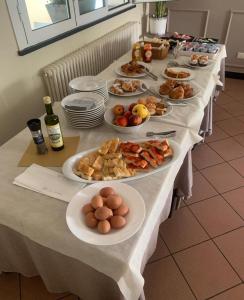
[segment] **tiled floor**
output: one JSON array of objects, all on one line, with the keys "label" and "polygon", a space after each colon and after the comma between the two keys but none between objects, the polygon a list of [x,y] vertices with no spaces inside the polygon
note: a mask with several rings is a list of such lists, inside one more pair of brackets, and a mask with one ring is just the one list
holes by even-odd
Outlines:
[{"label": "tiled floor", "polygon": [[[149,261],[144,271],[146,300],[192,300],[196,299],[229,300],[244,300],[244,161],[244,81],[227,79],[226,91],[220,97],[214,107],[214,132],[212,136],[207,138],[205,144],[196,147],[193,152],[194,178],[193,197],[184,203],[172,218],[163,223],[160,228],[157,249]],[[71,300],[78,300],[76,296],[68,294],[52,294],[48,292],[39,277],[27,278],[14,273],[0,275],[0,300],[52,300],[56,299]]]}]

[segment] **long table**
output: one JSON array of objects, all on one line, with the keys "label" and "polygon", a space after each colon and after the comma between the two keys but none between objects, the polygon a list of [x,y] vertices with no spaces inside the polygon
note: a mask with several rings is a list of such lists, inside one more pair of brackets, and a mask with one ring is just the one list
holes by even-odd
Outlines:
[{"label": "long table", "polygon": [[[156,245],[159,224],[167,219],[170,211],[172,196],[172,191],[176,177],[187,155],[193,146],[201,140],[199,132],[204,114],[204,108],[208,105],[217,84],[217,75],[220,70],[221,63],[225,56],[224,46],[219,56],[207,71],[196,71],[195,81],[202,89],[202,94],[186,107],[174,107],[172,114],[164,118],[162,122],[149,121],[138,134],[136,138],[144,138],[147,131],[177,130],[175,140],[179,145],[181,150],[178,160],[167,169],[151,176],[132,181],[128,183],[142,194],[145,201],[146,211],[145,221],[140,229],[133,237],[122,243],[111,246],[95,246],[84,243],[73,236],[66,225],[65,216],[67,203],[12,185],[13,179],[24,171],[24,168],[16,167],[30,140],[30,133],[26,128],[0,148],[0,186],[1,190],[0,205],[0,239],[1,243],[0,260],[0,271],[10,271],[19,272],[28,276],[40,274],[49,290],[55,292],[63,292],[68,290],[78,295],[83,299],[124,299],[133,300],[144,297],[143,288],[144,281],[141,274],[147,261],[155,249]],[[65,136],[80,135],[79,151],[95,147],[106,139],[116,136],[126,140],[133,138],[129,135],[119,134],[105,125],[90,130],[79,130],[71,128],[64,119],[60,106],[56,103],[54,109],[60,116]],[[114,69],[124,61],[128,61],[129,53],[98,75],[99,78],[111,79],[115,77]],[[161,71],[167,63],[167,59],[163,61],[152,61],[153,72],[160,76]],[[110,105],[123,101],[115,97],[111,97]],[[151,79],[146,78],[148,85],[155,84]],[[132,102],[136,99],[131,98],[122,102]]]}]

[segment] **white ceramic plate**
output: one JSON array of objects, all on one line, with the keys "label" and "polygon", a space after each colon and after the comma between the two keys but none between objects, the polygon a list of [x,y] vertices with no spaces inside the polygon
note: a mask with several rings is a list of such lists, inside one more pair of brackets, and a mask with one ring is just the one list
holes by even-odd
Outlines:
[{"label": "white ceramic plate", "polygon": [[[184,102],[184,103],[192,100],[196,98],[200,94],[201,90],[196,84],[192,83],[189,84],[193,87],[193,97],[182,99],[178,99],[180,100],[170,98],[168,95],[160,95],[165,98],[166,102],[168,100],[172,102],[173,103],[180,103]],[[161,82],[163,83],[154,86],[155,91],[158,93],[159,93],[160,85],[161,85],[165,82]]]},{"label": "white ceramic plate", "polygon": [[[139,88],[134,92],[125,92],[122,94],[121,95],[119,94],[114,93],[110,91],[110,89],[114,83],[115,79],[111,80],[109,80],[108,83],[108,90],[110,94],[120,97],[129,97],[136,96],[142,94],[146,92],[146,90],[143,90]],[[140,81],[140,85],[141,87],[142,83],[146,86],[147,89],[148,87],[148,86],[145,81],[139,80]],[[130,81],[134,79],[117,78],[118,79],[125,81]]]},{"label": "white ceramic plate", "polygon": [[209,68],[213,63],[213,61],[211,60],[209,60],[207,65],[203,66],[198,64],[199,65],[193,65],[190,63],[191,61],[190,59],[187,63],[186,61],[186,65],[191,67],[195,69],[199,69],[197,70],[201,69],[205,70]]},{"label": "white ceramic plate", "polygon": [[162,70],[162,76],[167,79],[173,79],[179,81],[187,81],[191,80],[195,77],[194,75],[194,71],[187,68],[179,67],[170,67],[167,69],[171,69],[177,72],[182,72],[180,71],[187,72],[191,75],[185,78],[173,78],[168,76],[164,73],[165,71],[165,69]]},{"label": "white ceramic plate", "polygon": [[69,82],[69,87],[77,91],[85,91],[87,92],[96,90],[104,88],[105,85],[106,87],[106,81],[102,79],[98,79],[93,76],[83,76],[75,78]]},{"label": "white ceramic plate", "polygon": [[72,233],[79,239],[87,243],[97,245],[112,245],[120,243],[128,239],[134,235],[140,228],[144,222],[145,214],[145,206],[144,201],[142,197],[138,191],[132,187],[126,184],[114,182],[109,185],[122,197],[129,208],[129,214],[125,217],[127,222],[126,226],[121,229],[117,230],[112,229],[108,234],[100,234],[96,229],[92,229],[86,226],[85,223],[84,216],[81,212],[82,207],[89,202],[94,195],[98,194],[100,189],[107,185],[103,182],[94,184],[90,185],[79,191],[71,200],[67,208],[66,215],[66,221],[69,228]]},{"label": "white ceramic plate", "polygon": [[167,109],[166,113],[165,113],[162,115],[151,115],[150,118],[152,120],[159,120],[167,116],[172,113],[173,109],[173,107],[169,105],[168,104]]},{"label": "white ceramic plate", "polygon": [[[173,151],[173,157],[170,159],[164,162],[164,164],[155,169],[151,169],[150,171],[142,172],[139,173],[135,176],[109,181],[101,181],[104,182],[110,183],[113,182],[125,182],[134,180],[148,176],[149,176],[156,173],[161,171],[167,168],[171,165],[178,159],[180,152],[180,148],[179,144],[174,141],[175,140],[168,139],[171,147],[172,147]],[[94,148],[89,150],[83,151],[72,156],[64,162],[62,169],[64,176],[72,180],[85,183],[89,183],[102,182],[100,181],[89,181],[78,176],[74,174],[73,170],[76,163],[82,157],[88,154],[97,150],[98,150],[98,148]],[[153,138],[146,139],[146,138],[142,140],[131,140],[129,141],[136,142],[142,142],[146,140],[150,140]]]},{"label": "white ceramic plate", "polygon": [[[119,66],[115,69],[115,73],[118,75],[129,78],[135,78],[144,77],[148,75],[145,73],[137,74],[133,75],[129,75],[123,72],[122,73],[121,66],[127,63],[129,62],[123,62],[125,63],[121,63],[120,66]],[[151,73],[152,69],[151,65],[146,63],[140,62],[139,63],[139,64],[144,66],[144,67],[148,68],[148,69]]]}]

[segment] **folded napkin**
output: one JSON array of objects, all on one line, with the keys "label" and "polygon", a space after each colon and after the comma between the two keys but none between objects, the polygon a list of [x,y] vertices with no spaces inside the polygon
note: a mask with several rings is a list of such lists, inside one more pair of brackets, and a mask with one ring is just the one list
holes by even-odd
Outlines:
[{"label": "folded napkin", "polygon": [[17,185],[36,192],[44,194],[51,197],[59,199],[64,201],[69,202],[72,198],[79,190],[86,185],[78,182],[72,181],[64,177],[62,174],[44,167],[40,166],[36,164],[33,164],[29,167],[21,174],[14,179],[13,184]]}]

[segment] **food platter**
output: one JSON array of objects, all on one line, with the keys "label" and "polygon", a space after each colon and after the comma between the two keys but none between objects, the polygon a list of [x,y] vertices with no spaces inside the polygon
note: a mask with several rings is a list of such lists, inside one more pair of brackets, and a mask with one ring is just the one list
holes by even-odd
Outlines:
[{"label": "food platter", "polygon": [[169,70],[171,70],[176,73],[184,72],[185,73],[189,73],[189,76],[183,78],[171,77],[165,74],[165,71],[166,69],[163,70],[162,71],[162,76],[167,79],[173,79],[179,81],[188,81],[194,79],[195,76],[194,71],[191,70],[187,68],[179,67],[169,67],[171,68],[166,68]]},{"label": "food platter", "polygon": [[132,236],[139,230],[142,225],[144,221],[145,215],[145,204],[143,199],[139,192],[135,189],[129,185],[117,182],[110,183],[109,186],[115,189],[119,195],[123,197],[126,203],[129,208],[129,213],[127,217],[127,222],[126,226],[119,230],[111,230],[108,234],[104,235],[100,234],[93,229],[89,228],[85,225],[85,217],[81,213],[81,209],[84,205],[88,203],[91,198],[98,193],[99,190],[108,185],[104,182],[100,182],[95,184],[90,185],[79,191],[71,200],[67,208],[66,215],[66,221],[69,228],[72,233],[79,239],[87,243],[95,245],[111,245],[120,243],[128,239]]},{"label": "food platter", "polygon": [[[114,180],[90,180],[83,178],[80,177],[74,173],[75,167],[81,158],[92,153],[96,151],[98,151],[99,147],[83,151],[72,156],[65,161],[62,168],[62,171],[65,177],[75,181],[89,184],[99,182],[105,182],[109,183],[114,182],[126,182],[139,179],[144,177],[153,175],[154,174],[164,170],[173,164],[178,158],[180,154],[180,147],[178,143],[171,139],[168,139],[171,148],[173,152],[173,156],[169,159],[165,160],[162,165],[157,167],[158,168],[152,168],[148,170],[141,172],[139,172],[133,176],[125,178],[122,178]],[[138,143],[148,141],[153,139],[145,139],[147,138],[140,140],[133,140],[130,142]]]},{"label": "food platter", "polygon": [[[147,75],[146,73],[136,74],[128,74],[124,73],[121,69],[121,65],[122,66],[128,62],[123,62],[125,63],[120,63],[122,64],[118,66],[115,70],[115,72],[117,75],[129,78],[135,78],[146,77]],[[152,67],[149,65],[145,63],[141,62],[138,64],[141,65],[146,68],[147,68],[150,73],[152,71]]]},{"label": "food platter", "polygon": [[171,114],[173,110],[173,106],[169,105],[166,103],[167,111],[162,115],[150,115],[150,120],[159,120]]},{"label": "food platter", "polygon": [[[155,91],[161,95],[161,97],[164,97],[167,102],[167,100],[173,103],[182,103],[182,102],[186,103],[196,99],[199,95],[201,93],[201,89],[196,84],[192,82],[190,85],[193,89],[193,96],[191,97],[186,98],[182,99],[174,99],[172,98],[168,95],[162,95],[159,93],[160,87],[163,84],[158,84],[154,86]],[[177,79],[176,81],[178,81]]]},{"label": "food platter", "polygon": [[[139,82],[139,86],[135,91],[131,92],[129,92],[123,91],[123,94],[119,94],[112,91],[111,90],[111,89],[114,85],[115,80],[113,79],[114,80],[109,80],[107,84],[109,93],[116,96],[121,97],[130,97],[140,95],[146,92],[146,89],[143,89],[141,88],[142,84],[147,88],[148,88],[148,86],[145,81],[140,80],[136,80],[137,81]],[[126,83],[128,82],[129,84],[135,80],[134,80],[122,78],[117,78],[116,81],[118,80],[123,81]]]}]

